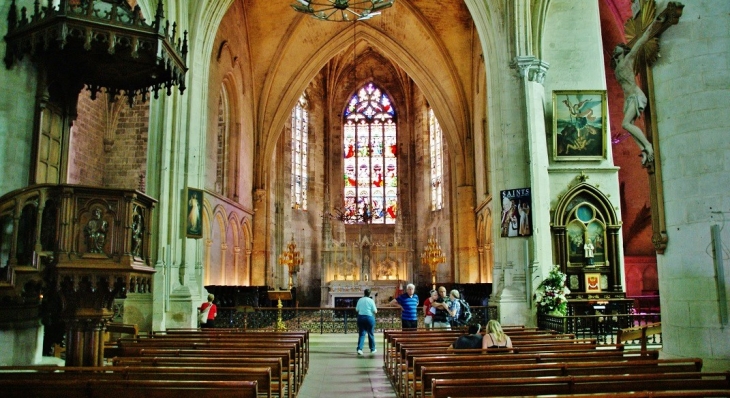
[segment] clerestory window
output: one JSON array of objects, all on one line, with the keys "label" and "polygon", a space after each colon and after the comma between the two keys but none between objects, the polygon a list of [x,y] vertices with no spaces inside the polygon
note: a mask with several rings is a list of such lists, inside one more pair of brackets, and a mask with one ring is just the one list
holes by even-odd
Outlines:
[{"label": "clerestory window", "polygon": [[291,146],[291,204],[292,208],[296,209],[307,210],[307,185],[308,181],[307,176],[308,154],[308,125],[309,117],[307,109],[306,97],[302,96],[292,111],[291,128],[292,135]]},{"label": "clerestory window", "polygon": [[431,179],[431,211],[441,210],[443,207],[443,156],[442,131],[438,121],[432,109],[429,109],[429,142],[431,169],[430,175]]}]

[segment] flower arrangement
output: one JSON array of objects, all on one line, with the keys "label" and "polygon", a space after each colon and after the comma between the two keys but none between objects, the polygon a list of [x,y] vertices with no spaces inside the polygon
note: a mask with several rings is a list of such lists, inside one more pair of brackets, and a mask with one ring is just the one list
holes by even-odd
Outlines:
[{"label": "flower arrangement", "polygon": [[534,297],[539,314],[553,314],[565,316],[567,313],[567,304],[568,300],[566,296],[571,292],[565,285],[566,274],[560,271],[560,267],[556,264],[546,278],[540,284],[536,290]]}]

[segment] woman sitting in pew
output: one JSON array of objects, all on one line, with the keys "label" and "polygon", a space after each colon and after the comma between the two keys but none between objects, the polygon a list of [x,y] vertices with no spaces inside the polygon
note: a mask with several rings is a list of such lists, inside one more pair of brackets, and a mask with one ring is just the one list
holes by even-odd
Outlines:
[{"label": "woman sitting in pew", "polygon": [[512,343],[510,337],[505,334],[499,322],[495,320],[490,320],[487,324],[487,328],[486,333],[482,340],[482,347],[480,347],[484,349],[491,348],[512,348]]}]

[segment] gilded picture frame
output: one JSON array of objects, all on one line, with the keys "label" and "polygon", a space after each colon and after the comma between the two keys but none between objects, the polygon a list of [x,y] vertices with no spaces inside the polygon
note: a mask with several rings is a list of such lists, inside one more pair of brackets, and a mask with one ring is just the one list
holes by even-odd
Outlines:
[{"label": "gilded picture frame", "polygon": [[606,92],[602,90],[555,90],[553,94],[553,114],[552,153],[554,161],[598,161],[606,158],[607,142],[607,107]]},{"label": "gilded picture frame", "polygon": [[590,293],[598,293],[602,291],[601,286],[601,273],[584,273],[585,283],[585,292]]},{"label": "gilded picture frame", "polygon": [[187,208],[185,224],[186,228],[186,237],[196,239],[202,238],[203,234],[203,222],[202,218],[203,214],[203,190],[192,188],[186,188],[186,208]]}]

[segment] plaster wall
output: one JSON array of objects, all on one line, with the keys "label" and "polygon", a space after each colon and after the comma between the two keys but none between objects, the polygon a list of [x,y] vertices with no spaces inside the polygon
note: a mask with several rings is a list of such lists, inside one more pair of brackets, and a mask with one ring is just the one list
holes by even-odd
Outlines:
[{"label": "plaster wall", "polygon": [[[583,173],[589,176],[586,182],[599,188],[612,202],[616,211],[620,213],[618,170],[613,164],[609,136],[604,137],[606,149],[606,157],[601,161],[559,162],[553,160],[553,90],[606,90],[603,48],[600,27],[599,5],[595,2],[579,2],[563,0],[551,3],[543,39],[543,50],[544,58],[550,65],[545,82],[545,110],[548,122],[546,128],[548,147],[543,155],[550,157],[550,169],[551,207],[557,204],[560,196],[577,183],[576,177]],[[546,275],[550,268],[543,267],[542,276]],[[549,211],[547,206],[540,210]],[[535,286],[541,281],[536,279]]]},{"label": "plaster wall", "polygon": [[[32,152],[32,137],[37,76],[37,72],[30,62],[29,57],[25,57],[22,61],[14,63],[11,69],[0,67],[0,92],[13,94],[0,96],[0,148],[0,169],[7,171],[0,180],[0,195],[22,187],[28,183]],[[0,26],[2,33],[7,31],[7,17],[11,2],[3,0],[0,4],[0,13],[3,17]],[[22,0],[16,3],[20,6],[32,7],[33,2],[29,0]],[[5,54],[7,45],[4,40],[0,42],[0,53]]]},{"label": "plaster wall", "polygon": [[730,184],[730,142],[727,137],[730,121],[724,115],[730,99],[730,3],[723,0],[699,0],[686,5],[678,25],[670,27],[661,37],[662,56],[654,67],[657,123],[662,162],[666,221],[669,240],[665,254],[658,256],[659,283],[661,292],[662,326],[665,355],[684,357],[703,357],[705,370],[730,370],[730,328],[721,324],[710,228],[715,224],[721,228],[725,274],[720,276],[730,286],[730,270],[727,264],[727,250],[730,234],[724,219],[730,211],[730,195],[727,188]]}]

